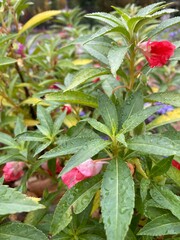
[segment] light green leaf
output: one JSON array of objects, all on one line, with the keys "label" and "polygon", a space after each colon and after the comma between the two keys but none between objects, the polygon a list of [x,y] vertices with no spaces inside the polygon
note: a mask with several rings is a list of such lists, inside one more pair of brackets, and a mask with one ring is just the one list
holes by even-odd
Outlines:
[{"label": "light green leaf", "polygon": [[98,175],[94,177],[81,182],[75,185],[74,187],[67,191],[61,199],[56,208],[51,225],[51,233],[54,235],[60,232],[61,231],[71,222],[72,218],[72,214],[78,214],[82,212],[88,205],[92,199],[94,195],[100,187],[101,181],[101,175]]},{"label": "light green leaf", "polygon": [[65,111],[61,113],[56,119],[53,126],[53,135],[57,135],[59,132],[64,120],[66,116],[66,112]]},{"label": "light green leaf", "polygon": [[150,102],[161,102],[165,104],[169,104],[177,107],[180,107],[180,94],[175,92],[161,92],[159,93],[154,93],[150,95],[145,97],[145,101]]},{"label": "light green leaf", "polygon": [[165,214],[161,216],[154,219],[150,222],[145,225],[139,232],[138,235],[158,236],[164,235],[179,234],[180,232],[180,221],[175,217],[170,214]]},{"label": "light green leaf", "polygon": [[95,97],[85,93],[78,91],[67,91],[63,93],[62,92],[52,93],[46,95],[46,100],[49,101],[65,102],[67,103],[78,104],[87,106],[95,108],[97,108],[98,104],[97,99]]},{"label": "light green leaf", "polygon": [[11,223],[7,223],[0,226],[0,239],[3,240],[40,240],[48,240],[48,239],[45,234],[38,229],[32,226],[26,224],[15,222]]},{"label": "light green leaf", "polygon": [[9,57],[2,57],[1,55],[0,60],[0,66],[8,65],[13,64],[17,62],[17,60]]},{"label": "light green leaf", "polygon": [[49,134],[50,135],[51,135],[53,126],[53,122],[51,117],[49,113],[46,109],[39,105],[37,107],[37,117],[40,122],[40,123],[43,127],[47,129],[46,133],[47,131]]},{"label": "light green leaf", "polygon": [[130,131],[137,127],[140,124],[146,119],[158,110],[161,108],[158,106],[154,106],[156,107],[150,107],[137,112],[132,115],[123,123],[121,132],[125,133]]},{"label": "light green leaf", "polygon": [[146,198],[148,193],[148,191],[150,184],[150,180],[148,179],[142,178],[140,184],[140,195],[143,202]]},{"label": "light green leaf", "polygon": [[22,212],[28,212],[39,209],[44,208],[44,206],[40,204],[23,194],[19,192],[12,188],[8,188],[7,186],[3,185],[1,186],[0,187],[0,197],[1,195],[0,202],[0,207],[1,205],[0,211],[0,215],[12,214]]},{"label": "light green leaf", "polygon": [[8,41],[9,40],[10,40],[16,37],[18,35],[16,34],[12,34],[8,33],[8,35],[4,35],[0,36],[0,45],[1,45]]},{"label": "light green leaf", "polygon": [[174,156],[170,156],[170,157],[165,158],[160,161],[151,169],[150,173],[150,177],[154,177],[159,176],[167,172],[169,169],[170,168],[173,157]]},{"label": "light green leaf", "polygon": [[86,142],[84,142],[84,144],[81,148],[76,154],[71,157],[61,172],[60,175],[61,176],[72,169],[73,168],[77,166],[98,153],[102,150],[106,148],[107,146],[111,144],[111,142],[110,141],[106,141],[101,139],[96,139]]},{"label": "light green leaf", "polygon": [[108,70],[100,68],[87,68],[89,69],[85,68],[87,69],[83,69],[78,72],[74,77],[71,84],[70,84],[66,90],[67,91],[73,89],[81,84],[85,83],[88,80],[92,78],[98,77],[99,76],[108,74],[109,72]]},{"label": "light green leaf", "polygon": [[99,122],[95,119],[89,119],[91,118],[87,119],[87,122],[95,129],[101,132],[106,134],[107,135],[111,137],[112,134],[111,133],[110,129],[105,125],[100,122]]},{"label": "light green leaf", "polygon": [[102,210],[102,215],[108,240],[124,240],[126,236],[132,216],[133,212],[135,195],[134,190],[134,183],[132,177],[128,168],[125,162],[121,159],[115,159],[110,162],[104,175],[102,186],[102,200],[101,204]]},{"label": "light green leaf", "polygon": [[0,142],[6,145],[11,146],[16,146],[17,144],[13,138],[7,134],[5,133],[0,132]]},{"label": "light green leaf", "polygon": [[161,5],[163,5],[167,2],[163,1],[162,2],[154,3],[149,5],[145,7],[140,9],[137,14],[137,16],[145,16],[149,14],[157,7]]},{"label": "light green leaf", "polygon": [[111,69],[111,73],[116,77],[116,73],[119,68],[121,65],[128,50],[128,47],[123,47],[113,46],[110,50],[108,54],[108,56],[109,64]]},{"label": "light green leaf", "polygon": [[180,108],[176,108],[178,109],[175,109],[169,112],[165,112],[167,113],[158,117],[150,123],[147,126],[147,130],[150,130],[160,126],[175,122],[180,121]]},{"label": "light green leaf", "polygon": [[127,142],[127,144],[130,149],[146,153],[151,154],[166,156],[168,156],[175,155],[180,156],[180,152],[179,145],[167,138],[157,135],[153,134],[154,135],[147,135],[137,136],[131,139]]},{"label": "light green leaf", "polygon": [[38,14],[33,17],[27,22],[24,25],[19,32],[18,35],[19,36],[24,32],[33,27],[39,25],[37,24],[41,24],[41,23],[50,19],[54,16],[55,16],[61,13],[61,11],[57,10],[52,10],[48,11],[42,12]]},{"label": "light green leaf", "polygon": [[101,28],[96,32],[87,39],[89,40],[87,40],[82,44],[85,44],[93,40],[94,40],[94,39],[106,34],[107,33],[112,29],[112,28],[113,27],[105,26]]},{"label": "light green leaf", "polygon": [[170,178],[180,187],[180,171],[174,167],[172,166],[171,166],[167,173],[167,176]]},{"label": "light green leaf", "polygon": [[31,141],[42,142],[46,139],[45,138],[40,132],[33,131],[35,132],[31,131],[26,131],[28,132],[25,132],[21,134],[20,134],[16,137],[21,140],[27,141]]},{"label": "light green leaf", "polygon": [[180,17],[176,17],[172,18],[165,20],[162,22],[153,30],[148,34],[148,38],[151,38],[158,34],[166,29],[167,29],[175,25],[180,23]]},{"label": "light green leaf", "polygon": [[127,144],[125,139],[125,135],[123,133],[119,133],[116,135],[116,139],[126,147],[127,147]]},{"label": "light green leaf", "polygon": [[105,123],[111,130],[113,135],[115,134],[118,129],[118,118],[116,108],[112,101],[109,98],[106,94],[99,93],[99,108],[98,108],[101,115]]},{"label": "light green leaf", "polygon": [[164,187],[159,187],[161,186],[154,185],[154,188],[150,190],[151,198],[152,196],[153,200],[159,204],[164,208],[170,210],[173,214],[175,216],[180,219],[180,207],[179,209],[180,203],[180,197],[176,195],[171,191],[168,189]]}]

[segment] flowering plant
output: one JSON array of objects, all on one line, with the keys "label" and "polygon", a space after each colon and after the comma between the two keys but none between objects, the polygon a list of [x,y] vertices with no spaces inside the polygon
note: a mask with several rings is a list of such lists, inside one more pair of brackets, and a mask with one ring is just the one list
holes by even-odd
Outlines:
[{"label": "flowering plant", "polygon": [[[174,124],[180,120],[180,96],[177,84],[172,91],[173,83],[179,79],[179,41],[171,42],[166,39],[154,39],[164,30],[180,23],[180,17],[175,17],[161,22],[159,17],[175,12],[164,2],[159,2],[140,9],[131,7],[123,9],[115,7],[112,13],[97,13],[87,14],[86,17],[101,21],[103,26],[96,25],[92,30],[82,24],[75,18],[74,11],[48,11],[35,16],[22,26],[19,23],[21,13],[28,4],[24,1],[1,1],[1,35],[0,40],[1,54],[0,69],[1,77],[0,82],[1,120],[0,133],[1,151],[0,162],[1,168],[0,189],[0,231],[0,239],[23,239],[56,240],[60,239],[93,240],[128,240],[177,239],[180,232],[179,194],[180,178],[179,164],[180,160],[180,135]],[[52,30],[41,34],[28,35],[30,29],[56,16],[56,24]],[[66,25],[60,34],[56,31],[61,22]]]}]

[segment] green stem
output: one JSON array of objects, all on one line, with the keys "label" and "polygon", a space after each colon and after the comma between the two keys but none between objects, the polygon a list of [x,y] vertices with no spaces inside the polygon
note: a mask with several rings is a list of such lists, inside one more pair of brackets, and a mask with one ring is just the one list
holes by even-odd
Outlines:
[{"label": "green stem", "polygon": [[135,54],[134,43],[131,48],[130,61],[130,83],[129,88],[132,92],[133,86],[134,88],[135,78]]}]

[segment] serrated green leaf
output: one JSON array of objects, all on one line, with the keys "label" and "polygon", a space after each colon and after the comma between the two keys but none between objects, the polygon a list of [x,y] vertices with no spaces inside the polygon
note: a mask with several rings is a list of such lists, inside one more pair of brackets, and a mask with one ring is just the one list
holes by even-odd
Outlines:
[{"label": "serrated green leaf", "polygon": [[119,25],[122,25],[122,22],[117,18],[113,15],[109,13],[102,12],[99,12],[95,13],[87,14],[86,17],[96,19],[104,22],[108,24],[113,27],[115,27]]},{"label": "serrated green leaf", "polygon": [[61,172],[60,175],[61,176],[72,169],[73,168],[84,162],[88,159],[92,157],[98,153],[102,150],[106,148],[107,146],[111,144],[111,142],[106,140],[107,141],[100,139],[96,139],[89,141],[84,143],[84,144],[81,148],[76,154],[71,157]]},{"label": "serrated green leaf", "polygon": [[180,154],[179,145],[167,138],[157,135],[153,134],[154,135],[147,135],[137,136],[127,141],[127,144],[130,149],[146,153],[151,154],[166,156],[168,156],[175,155],[180,156]]},{"label": "serrated green leaf", "polygon": [[12,188],[8,188],[7,186],[3,185],[1,186],[0,187],[0,197],[1,195],[0,202],[0,207],[1,205],[0,211],[0,215],[12,214],[14,213],[23,212],[27,212],[39,209],[44,208],[44,206],[40,204],[39,204],[35,201],[34,201],[30,198],[29,198],[25,195],[19,192]]},{"label": "serrated green leaf", "polygon": [[73,89],[81,84],[86,82],[88,80],[92,78],[98,77],[99,76],[108,74],[109,72],[108,70],[100,68],[94,69],[96,68],[89,68],[87,69],[83,69],[78,72],[74,77],[71,84],[70,84],[66,90],[67,91]]},{"label": "serrated green leaf", "polygon": [[10,136],[7,134],[0,132],[0,142],[6,145],[11,146],[16,146],[17,144],[15,140]]},{"label": "serrated green leaf", "polygon": [[157,7],[166,3],[165,1],[161,1],[163,2],[154,3],[149,5],[145,7],[140,9],[137,14],[137,16],[145,16],[149,14]]},{"label": "serrated green leaf", "polygon": [[159,204],[164,208],[170,210],[173,214],[175,216],[179,219],[180,219],[180,207],[179,209],[180,201],[180,197],[176,195],[171,191],[167,188],[154,185],[153,189],[150,190],[151,198],[152,196],[153,200]]},{"label": "serrated green leaf", "polygon": [[112,28],[113,27],[105,26],[101,28],[96,32],[87,39],[89,40],[87,40],[82,44],[86,44],[91,41],[94,40],[94,39],[104,35],[109,32]]},{"label": "serrated green leaf", "polygon": [[95,119],[89,119],[91,118],[87,119],[87,122],[95,129],[101,132],[106,134],[107,135],[111,137],[112,134],[111,133],[110,129],[105,125],[100,122],[99,122]]},{"label": "serrated green leaf", "polygon": [[150,184],[150,180],[148,179],[142,178],[140,184],[140,195],[143,202],[146,198],[148,193],[148,191]]},{"label": "serrated green leaf", "polygon": [[167,172],[169,169],[171,165],[172,160],[174,156],[169,156],[171,157],[168,157],[160,161],[151,169],[150,173],[150,177],[154,177],[159,176]]},{"label": "serrated green leaf", "polygon": [[101,204],[102,210],[102,215],[108,240],[120,240],[118,239],[124,240],[126,236],[131,219],[133,213],[135,193],[134,192],[134,183],[132,177],[128,168],[126,164],[121,158],[117,159],[111,160],[108,166],[103,178],[102,189],[102,200]]},{"label": "serrated green leaf", "polygon": [[4,36],[2,36],[4,35],[0,36],[0,45],[1,45],[10,40],[16,37],[18,35],[16,34],[9,34]]},{"label": "serrated green leaf", "polygon": [[42,142],[46,139],[45,138],[40,132],[33,131],[35,132],[31,131],[26,131],[28,132],[25,132],[21,134],[20,134],[16,137],[21,140],[27,141],[31,141]]},{"label": "serrated green leaf", "polygon": [[37,108],[37,117],[40,122],[40,123],[43,127],[47,129],[47,134],[48,132],[50,136],[52,134],[53,122],[51,116],[48,111],[44,108],[42,106],[38,105]]},{"label": "serrated green leaf", "polygon": [[87,106],[95,108],[97,108],[98,104],[97,99],[95,97],[85,93],[78,91],[67,91],[62,93],[63,92],[51,93],[46,95],[46,100],[49,101],[65,102],[67,103],[78,104]]},{"label": "serrated green leaf", "polygon": [[116,139],[126,147],[127,147],[127,144],[125,139],[125,135],[123,133],[119,133],[116,135]]},{"label": "serrated green leaf", "polygon": [[175,109],[169,112],[165,112],[167,113],[158,117],[150,123],[147,126],[147,130],[151,130],[157,127],[171,123],[175,122],[180,121],[180,108],[176,108],[178,109]]},{"label": "serrated green leaf", "polygon": [[61,199],[56,208],[51,225],[51,233],[54,235],[60,232],[61,231],[71,222],[73,213],[78,214],[82,212],[88,205],[92,199],[94,195],[100,187],[101,181],[101,175],[98,175],[94,177],[81,182],[75,185],[74,187],[67,191]]},{"label": "serrated green leaf", "polygon": [[125,133],[130,131],[137,127],[140,124],[146,119],[158,110],[161,108],[158,106],[154,106],[156,107],[150,107],[137,112],[132,115],[123,123],[121,132]]},{"label": "serrated green leaf", "polygon": [[1,56],[0,59],[0,66],[8,65],[13,64],[17,62],[17,60],[9,57],[5,57]]},{"label": "serrated green leaf", "polygon": [[32,226],[26,224],[15,222],[11,223],[7,223],[0,226],[0,239],[3,240],[40,240],[48,240],[48,239],[45,234],[38,229]]},{"label": "serrated green leaf", "polygon": [[180,23],[180,17],[173,17],[175,18],[171,18],[164,21],[159,24],[155,29],[148,33],[148,38],[151,38],[158,34],[166,29],[167,29],[175,25]]},{"label": "serrated green leaf", "polygon": [[99,108],[98,108],[101,115],[105,123],[108,127],[110,129],[111,129],[113,135],[115,134],[118,129],[118,118],[116,108],[112,101],[110,100],[106,94],[99,93],[99,98],[98,100],[99,104]]},{"label": "serrated green leaf", "polygon": [[120,67],[128,50],[128,47],[123,47],[113,46],[109,51],[108,55],[108,59],[111,70],[111,72],[116,78],[116,73]]},{"label": "serrated green leaf", "polygon": [[32,17],[29,21],[24,24],[24,25],[18,33],[18,37],[19,36],[26,31],[33,27],[38,25],[39,24],[52,18],[52,17],[57,15],[61,13],[61,11],[57,10],[52,10],[48,11],[42,12]]},{"label": "serrated green leaf", "polygon": [[161,102],[165,104],[169,104],[177,107],[180,107],[180,94],[175,92],[161,92],[159,93],[154,93],[150,95],[145,97],[145,101],[150,102]]},{"label": "serrated green leaf", "polygon": [[164,235],[179,234],[180,232],[180,221],[175,217],[170,214],[165,214],[161,216],[154,219],[150,222],[145,225],[139,232],[138,235],[158,236]]}]

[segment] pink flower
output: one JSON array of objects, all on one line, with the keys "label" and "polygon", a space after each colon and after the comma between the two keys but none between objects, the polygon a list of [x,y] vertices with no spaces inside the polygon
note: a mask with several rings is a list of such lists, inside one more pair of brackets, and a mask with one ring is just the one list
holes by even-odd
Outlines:
[{"label": "pink flower", "polygon": [[[62,168],[62,165],[61,167],[58,157],[56,160],[56,171],[55,169],[56,174],[59,174],[61,172]],[[49,170],[48,166],[48,162],[43,162],[45,163],[41,164],[41,166],[44,170],[48,172],[50,176],[52,176],[52,172]]]},{"label": "pink flower", "polygon": [[18,47],[16,51],[17,54],[21,55],[22,58],[26,57],[25,56],[25,52],[24,54],[25,48],[25,46],[23,44],[19,43],[18,42]]},{"label": "pink flower", "polygon": [[72,106],[69,104],[64,104],[63,108],[62,106],[62,111],[66,111],[67,114],[70,114],[72,111]]},{"label": "pink flower", "polygon": [[167,41],[155,41],[151,42],[149,39],[149,41],[141,43],[140,43],[138,47],[140,48],[145,57],[149,64],[149,65],[151,68],[156,67],[160,67],[166,64],[167,62],[174,53],[175,47],[171,42]]},{"label": "pink flower", "polygon": [[94,161],[91,159],[89,159],[79,165],[68,172],[62,175],[62,181],[67,185],[69,189],[75,185],[77,183],[83,180],[91,177],[96,175],[101,171],[102,167],[105,162],[101,161],[97,162],[98,161]]},{"label": "pink flower", "polygon": [[19,162],[14,161],[6,163],[3,169],[3,175],[5,182],[9,182],[17,180],[21,178],[24,174],[23,168],[25,165],[25,163],[23,162]]},{"label": "pink flower", "polygon": [[93,79],[92,82],[95,83],[99,82],[100,80],[99,76],[98,78]]},{"label": "pink flower", "polygon": [[180,170],[180,163],[175,160],[172,160],[172,167],[173,165],[176,169]]},{"label": "pink flower", "polygon": [[49,89],[60,90],[61,88],[57,85],[60,83],[56,82],[58,83],[55,83],[49,86]]}]

